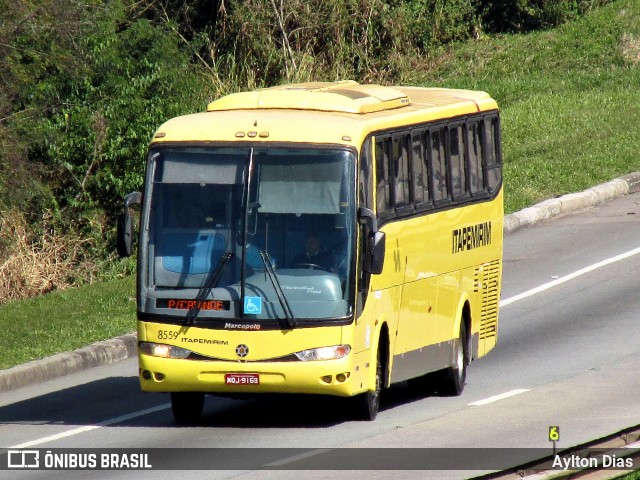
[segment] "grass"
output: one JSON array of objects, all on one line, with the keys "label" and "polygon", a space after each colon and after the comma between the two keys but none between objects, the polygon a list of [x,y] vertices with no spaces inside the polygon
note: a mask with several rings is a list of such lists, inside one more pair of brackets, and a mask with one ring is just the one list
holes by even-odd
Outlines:
[{"label": "grass", "polygon": [[615,480],[640,480],[640,470],[634,472],[617,477],[615,477]]},{"label": "grass", "polygon": [[[429,58],[417,60],[405,83],[486,90],[497,99],[502,108],[505,200],[506,212],[512,212],[549,197],[582,190],[624,174],[640,170],[640,104],[637,93],[640,89],[640,1],[619,0],[557,29],[522,35],[507,35],[496,38],[482,37],[476,41],[451,46]],[[11,302],[0,307],[0,368],[4,368],[135,330],[134,278],[126,278],[57,292],[28,300]]]},{"label": "grass", "polygon": [[135,331],[135,276],[58,291],[46,295],[25,300],[14,301],[0,306],[0,344],[2,348],[0,355],[0,369],[6,368],[57,353],[82,347],[94,342],[130,332]]},{"label": "grass", "polygon": [[619,0],[575,21],[553,30],[476,41],[450,47],[431,62],[436,66],[425,76],[416,76],[413,81],[420,84],[486,90],[499,101],[502,111],[505,194],[505,210],[512,212],[547,198],[581,190],[624,174],[640,170],[640,104],[636,98],[640,83],[640,2]]}]

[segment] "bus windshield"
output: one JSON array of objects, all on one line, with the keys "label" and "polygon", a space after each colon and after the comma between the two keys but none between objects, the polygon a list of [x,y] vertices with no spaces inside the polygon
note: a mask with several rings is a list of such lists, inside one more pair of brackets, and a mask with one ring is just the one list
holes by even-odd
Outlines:
[{"label": "bus windshield", "polygon": [[141,252],[142,270],[147,273],[141,277],[144,310],[149,313],[188,318],[197,309],[197,321],[282,319],[297,320],[345,318],[352,313],[355,220],[354,195],[354,152],[339,149],[278,148],[177,147],[153,148],[149,157],[147,197],[142,230],[148,236],[147,251]]}]

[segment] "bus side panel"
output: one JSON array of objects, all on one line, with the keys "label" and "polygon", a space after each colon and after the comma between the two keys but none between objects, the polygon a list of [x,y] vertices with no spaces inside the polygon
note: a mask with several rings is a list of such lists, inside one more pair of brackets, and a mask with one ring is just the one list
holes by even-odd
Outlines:
[{"label": "bus side panel", "polygon": [[[450,248],[447,235],[438,230],[436,223],[429,221],[434,217],[428,216],[390,223],[384,226],[388,246],[385,261],[385,273],[372,278],[373,294],[380,296],[379,308],[390,321],[391,351],[391,382],[397,382],[422,375],[427,372],[437,370],[450,365],[453,347],[452,333],[459,293],[458,273],[455,269],[448,273],[438,273],[443,269],[438,263]],[[389,301],[385,301],[383,293],[389,291],[399,292],[389,296]]]},{"label": "bus side panel", "polygon": [[431,277],[411,282],[404,285],[398,325],[397,341],[394,353],[394,369],[392,373],[393,382],[400,381],[422,375],[427,371],[437,369],[440,364],[450,356],[447,352],[448,348],[434,340],[434,334],[442,320],[437,314],[438,290],[438,277]]},{"label": "bus side panel", "polygon": [[474,272],[474,291],[477,295],[480,305],[480,316],[472,320],[478,326],[477,330],[471,329],[478,332],[479,340],[478,357],[482,357],[497,345],[498,331],[499,305],[501,288],[502,266],[503,232],[503,200],[501,191],[498,196],[491,204],[492,208],[491,214],[492,222],[492,241],[489,254],[477,260]]},{"label": "bus side panel", "polygon": [[450,366],[454,339],[458,337],[464,302],[468,300],[470,306],[471,326],[469,333],[471,359],[482,357],[496,345],[498,303],[499,299],[502,249],[502,194],[494,200],[388,223],[382,228],[387,237],[387,249],[385,261],[385,273],[372,277],[372,294],[380,297],[379,309],[390,323],[392,362],[391,378],[394,383]]},{"label": "bus side panel", "polygon": [[500,260],[494,260],[475,267],[473,272],[474,278],[474,294],[475,300],[472,306],[472,334],[477,336],[478,340],[477,358],[481,357],[488,353],[497,343],[498,308],[500,291],[499,287],[501,263]]},{"label": "bus side panel", "polygon": [[[375,388],[375,364],[377,357],[377,349],[380,345],[382,328],[388,328],[389,332],[395,331],[397,323],[397,314],[393,309],[394,294],[398,296],[398,290],[391,288],[369,293],[364,309],[360,316],[356,319],[354,328],[344,327],[343,342],[352,345],[352,352],[354,356],[353,373],[353,385],[354,393],[361,393]],[[383,345],[384,351],[388,352],[392,350],[395,337],[390,335],[389,341],[392,345]],[[383,359],[383,361],[392,362],[392,359]],[[387,363],[387,369],[391,364]]]},{"label": "bus side panel", "polygon": [[458,336],[456,331],[456,325],[459,325],[458,307],[460,302],[460,281],[461,273],[457,271],[445,273],[439,276],[438,289],[438,315],[440,319],[438,330],[433,333],[436,334],[435,339],[440,342],[452,340]]}]

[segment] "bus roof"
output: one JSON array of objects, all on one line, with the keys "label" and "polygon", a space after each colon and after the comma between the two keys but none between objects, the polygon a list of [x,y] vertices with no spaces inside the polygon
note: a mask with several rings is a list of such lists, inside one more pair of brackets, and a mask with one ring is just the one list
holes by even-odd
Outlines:
[{"label": "bus roof", "polygon": [[251,140],[349,144],[359,147],[364,136],[372,131],[388,129],[496,109],[497,103],[485,92],[453,89],[417,87],[393,87],[359,84],[353,81],[292,84],[227,95],[210,103],[206,112],[175,118],[160,126],[152,142],[200,141],[226,141]]},{"label": "bus roof", "polygon": [[288,109],[326,111],[361,114],[397,108],[409,105],[409,98],[403,93],[393,88],[376,85],[362,85],[352,81],[341,81],[339,82],[320,82],[284,85],[270,88],[233,94],[221,98],[209,104],[207,110],[214,111],[256,109]]}]

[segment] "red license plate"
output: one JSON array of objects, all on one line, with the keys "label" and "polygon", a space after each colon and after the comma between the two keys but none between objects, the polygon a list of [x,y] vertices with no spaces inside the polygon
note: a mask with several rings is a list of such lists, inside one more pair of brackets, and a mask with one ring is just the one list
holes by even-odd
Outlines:
[{"label": "red license plate", "polygon": [[260,383],[259,378],[259,374],[247,373],[229,373],[225,375],[225,384],[230,385],[257,385]]}]

